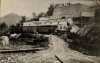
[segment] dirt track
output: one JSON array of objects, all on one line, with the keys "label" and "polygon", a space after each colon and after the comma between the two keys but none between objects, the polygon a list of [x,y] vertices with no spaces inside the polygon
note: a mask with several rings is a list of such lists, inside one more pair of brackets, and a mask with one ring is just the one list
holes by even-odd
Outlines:
[{"label": "dirt track", "polygon": [[4,62],[8,62],[21,63],[60,63],[55,56],[55,55],[65,63],[100,63],[100,58],[93,56],[88,56],[76,51],[74,51],[68,48],[68,44],[61,39],[53,35],[51,38],[52,39],[50,45],[49,44],[50,48],[47,50],[41,51],[34,53],[22,53],[24,54],[20,53],[15,53],[7,55],[7,58],[1,61],[0,63]]}]

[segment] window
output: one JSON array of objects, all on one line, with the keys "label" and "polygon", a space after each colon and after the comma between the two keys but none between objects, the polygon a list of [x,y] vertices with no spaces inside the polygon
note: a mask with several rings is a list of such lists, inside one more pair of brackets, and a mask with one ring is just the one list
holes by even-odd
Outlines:
[{"label": "window", "polygon": [[52,22],[49,23],[52,24]]},{"label": "window", "polygon": [[60,29],[62,29],[62,26],[60,26]]},{"label": "window", "polygon": [[66,29],[65,25],[63,28],[64,29]]},{"label": "window", "polygon": [[58,23],[59,25],[59,22]]}]

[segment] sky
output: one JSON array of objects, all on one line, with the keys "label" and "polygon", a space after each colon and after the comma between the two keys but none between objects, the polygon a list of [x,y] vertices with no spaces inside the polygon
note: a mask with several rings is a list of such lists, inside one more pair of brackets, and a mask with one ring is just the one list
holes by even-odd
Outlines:
[{"label": "sky", "polygon": [[17,14],[21,16],[25,16],[23,15],[30,17],[32,17],[32,13],[35,12],[37,14],[39,14],[41,12],[46,12],[47,11],[49,6],[51,5],[49,4],[55,3],[53,4],[60,3],[68,3],[69,2],[73,4],[77,3],[81,3],[84,4],[89,5],[93,4],[93,2],[89,0],[84,0],[86,1],[82,0],[1,0],[1,17],[2,17],[8,14],[13,13]]}]

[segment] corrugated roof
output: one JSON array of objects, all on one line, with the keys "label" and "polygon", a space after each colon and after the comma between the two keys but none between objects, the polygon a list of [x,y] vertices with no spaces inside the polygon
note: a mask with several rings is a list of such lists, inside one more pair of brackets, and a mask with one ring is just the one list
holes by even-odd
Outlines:
[{"label": "corrugated roof", "polygon": [[42,21],[32,21],[37,25],[43,24],[42,23]]},{"label": "corrugated roof", "polygon": [[29,22],[36,24],[37,25],[42,24],[42,21],[34,21],[28,20],[23,23],[31,23]]},{"label": "corrugated roof", "polygon": [[25,22],[24,21],[23,26],[39,26],[37,25],[33,22]]}]

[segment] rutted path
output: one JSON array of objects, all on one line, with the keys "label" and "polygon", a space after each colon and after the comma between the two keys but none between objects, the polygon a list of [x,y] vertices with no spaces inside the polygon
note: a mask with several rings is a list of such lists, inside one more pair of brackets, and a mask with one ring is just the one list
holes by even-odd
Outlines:
[{"label": "rutted path", "polygon": [[[52,38],[50,48],[47,50],[42,51],[34,53],[30,53],[20,54],[22,53],[18,54],[17,53],[15,54],[10,54],[11,58],[11,59],[6,62],[9,62],[20,63],[18,62],[22,63],[61,63],[56,59],[55,55],[61,59],[64,63],[82,63],[80,62],[87,63],[100,63],[100,58],[93,56],[88,56],[76,51],[72,50],[68,48],[68,44],[58,37],[57,37],[53,35],[52,34],[51,40]],[[5,60],[7,60],[6,58]]]}]

